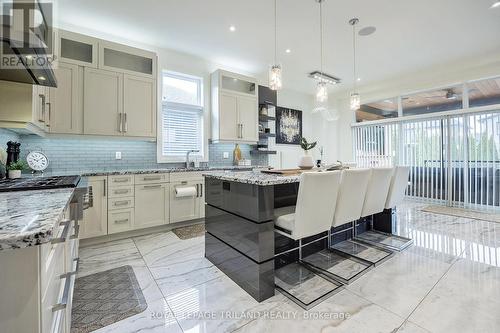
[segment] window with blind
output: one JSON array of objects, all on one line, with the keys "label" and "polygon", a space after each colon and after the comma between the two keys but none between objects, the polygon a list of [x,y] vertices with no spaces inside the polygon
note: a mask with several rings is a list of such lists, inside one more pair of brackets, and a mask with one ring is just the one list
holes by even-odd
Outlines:
[{"label": "window with blind", "polygon": [[187,152],[193,150],[200,151],[197,153],[191,153],[191,156],[204,157],[203,132],[204,129],[203,122],[202,78],[192,76],[178,73],[168,72],[163,72],[162,99],[162,126],[161,153],[163,161],[183,161]]}]

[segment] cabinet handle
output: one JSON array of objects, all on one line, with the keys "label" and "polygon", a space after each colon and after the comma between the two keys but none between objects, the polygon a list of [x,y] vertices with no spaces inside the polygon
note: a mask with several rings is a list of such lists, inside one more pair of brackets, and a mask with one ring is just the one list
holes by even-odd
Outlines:
[{"label": "cabinet handle", "polygon": [[130,201],[128,200],[124,200],[126,201],[118,201],[114,203],[114,206],[121,206],[128,205]]},{"label": "cabinet handle", "polygon": [[123,123],[123,115],[124,114],[120,113],[118,115],[118,130],[121,134],[123,130],[122,131]]},{"label": "cabinet handle", "polygon": [[200,197],[203,197],[203,183],[200,183]]},{"label": "cabinet handle", "polygon": [[185,181],[182,181],[181,184],[183,185],[185,185],[189,182]]},{"label": "cabinet handle", "polygon": [[199,184],[196,184],[196,197],[199,197]]},{"label": "cabinet handle", "polygon": [[63,295],[60,302],[52,307],[52,311],[55,312],[65,309],[67,307],[70,291],[72,284],[74,284],[75,276],[73,275],[66,275],[64,276],[65,280],[65,283],[64,288]]},{"label": "cabinet handle", "polygon": [[61,236],[62,237],[52,239],[51,242],[51,244],[63,243],[66,241],[69,230],[70,224],[71,226],[71,221],[69,220],[65,220],[59,223],[64,226]]},{"label": "cabinet handle", "polygon": [[41,113],[38,114],[39,122],[45,123],[44,115],[45,117],[45,102],[46,98],[45,95],[41,94],[39,94],[39,96],[41,100]]},{"label": "cabinet handle", "polygon": [[106,194],[106,179],[103,179],[103,195],[105,198]]},{"label": "cabinet handle", "polygon": [[157,180],[161,180],[161,175],[160,177],[156,176],[151,176],[149,177],[143,177],[143,180],[146,181]]},{"label": "cabinet handle", "polygon": [[73,271],[71,271],[61,275],[60,278],[64,278],[69,277],[78,273],[79,265],[79,258],[75,258],[71,261],[73,261]]},{"label": "cabinet handle", "polygon": [[127,113],[124,113],[124,132],[127,132],[128,130],[127,115]]},{"label": "cabinet handle", "polygon": [[80,225],[75,221],[74,233],[71,237],[70,235],[70,239],[78,239],[80,230]]},{"label": "cabinet handle", "polygon": [[118,183],[122,183],[129,182],[129,179],[127,178],[116,178],[118,179],[114,179],[113,182]]},{"label": "cabinet handle", "polygon": [[125,194],[129,192],[129,190],[114,190],[114,193],[117,194]]},{"label": "cabinet handle", "polygon": [[48,116],[46,126],[49,127],[50,127],[51,113],[51,103],[49,102],[45,104],[48,106],[47,114]]},{"label": "cabinet handle", "polygon": [[114,223],[117,224],[121,224],[126,223],[130,220],[128,219],[123,219],[119,220],[115,220]]},{"label": "cabinet handle", "polygon": [[161,188],[162,185],[158,184],[159,185],[146,185],[142,187],[145,189],[150,189],[157,188]]}]

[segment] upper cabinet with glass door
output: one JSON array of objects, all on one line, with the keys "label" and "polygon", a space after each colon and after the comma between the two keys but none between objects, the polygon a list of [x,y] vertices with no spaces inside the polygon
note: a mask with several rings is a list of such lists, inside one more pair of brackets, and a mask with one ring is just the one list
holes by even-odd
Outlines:
[{"label": "upper cabinet with glass door", "polygon": [[70,63],[87,67],[98,68],[98,49],[99,39],[94,38],[76,33],[63,30],[57,30],[56,33],[57,48],[58,52],[58,60],[68,63]]},{"label": "upper cabinet with glass door", "polygon": [[226,72],[219,69],[220,81],[220,89],[232,93],[239,93],[246,94],[254,96],[257,96],[256,87],[257,86],[255,80],[251,78],[248,78],[238,74]]},{"label": "upper cabinet with glass door", "polygon": [[156,77],[157,58],[155,53],[119,44],[106,41],[100,41],[99,46],[99,68],[114,71],[122,72],[126,74],[130,74],[152,78]]}]

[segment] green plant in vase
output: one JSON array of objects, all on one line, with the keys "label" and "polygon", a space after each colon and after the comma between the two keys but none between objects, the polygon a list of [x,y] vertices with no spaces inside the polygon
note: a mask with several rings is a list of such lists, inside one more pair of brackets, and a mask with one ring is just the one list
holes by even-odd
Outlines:
[{"label": "green plant in vase", "polygon": [[24,170],[28,169],[28,167],[27,163],[21,160],[16,161],[18,162],[11,162],[7,167],[8,174],[8,178],[13,179],[20,178],[21,176],[21,172]]},{"label": "green plant in vase", "polygon": [[314,163],[313,158],[309,153],[310,150],[316,147],[317,143],[317,142],[308,143],[307,139],[303,137],[301,139],[301,144],[300,142],[301,147],[304,151],[304,155],[300,158],[298,168],[306,170],[311,169],[314,167]]}]

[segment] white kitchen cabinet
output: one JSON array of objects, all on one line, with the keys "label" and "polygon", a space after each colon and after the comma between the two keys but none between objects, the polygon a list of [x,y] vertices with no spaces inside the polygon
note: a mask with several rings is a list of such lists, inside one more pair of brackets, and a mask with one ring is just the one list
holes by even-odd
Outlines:
[{"label": "white kitchen cabinet", "polygon": [[238,117],[238,97],[230,94],[220,93],[219,116],[219,140],[234,141],[238,141],[240,134],[240,129]]},{"label": "white kitchen cabinet", "polygon": [[99,68],[129,74],[151,78],[155,78],[156,76],[157,57],[155,53],[148,51],[128,46],[107,41],[99,40]]},{"label": "white kitchen cabinet", "polygon": [[84,134],[121,136],[123,133],[123,74],[104,70],[89,68],[84,68]]},{"label": "white kitchen cabinet", "polygon": [[140,229],[165,224],[169,222],[169,184],[161,184],[137,185],[135,187],[135,208],[134,229]]},{"label": "white kitchen cabinet", "polygon": [[258,103],[256,98],[252,97],[242,96],[238,96],[238,121],[240,125],[240,140],[245,141],[258,142],[259,138],[258,133]]},{"label": "white kitchen cabinet", "polygon": [[49,91],[49,87],[5,81],[0,81],[0,99],[1,103],[0,112],[0,127],[15,129],[26,129],[35,133],[43,135],[47,130],[46,122],[48,115]]},{"label": "white kitchen cabinet", "polygon": [[[170,223],[173,223],[201,218],[202,216],[201,204],[202,200],[201,191],[202,189],[200,185],[203,180],[190,180],[186,181],[171,182],[170,186]],[[194,192],[192,196],[182,197],[178,197],[177,190],[182,188],[194,188]]]},{"label": "white kitchen cabinet", "polygon": [[129,209],[112,210],[108,211],[108,234],[110,234],[122,232],[132,230],[134,225],[134,208],[127,208]]},{"label": "white kitchen cabinet", "polygon": [[57,88],[50,88],[50,103],[48,103],[47,118],[48,129],[50,133],[65,134],[83,134],[83,67],[74,64],[59,62],[58,66],[55,70],[58,86]]},{"label": "white kitchen cabinet", "polygon": [[89,177],[89,185],[92,191],[92,207],[84,211],[84,215],[82,223],[80,223],[80,239],[95,237],[105,235],[108,233],[107,227],[108,199],[107,179],[106,175],[101,177]]},{"label": "white kitchen cabinet", "polygon": [[257,83],[255,79],[241,75],[220,70],[213,73],[211,78],[212,100],[212,140],[216,142],[225,142],[258,143],[258,93],[256,89]]},{"label": "white kitchen cabinet", "polygon": [[88,67],[97,68],[98,66],[98,46],[99,40],[95,38],[63,30],[56,30],[56,49],[58,53],[59,59],[67,63]]},{"label": "white kitchen cabinet", "polygon": [[156,120],[157,116],[156,101],[156,80],[137,76],[128,75],[124,75],[123,84],[124,93],[123,91],[124,100],[123,104],[124,120],[124,135],[138,137],[156,137]]}]

